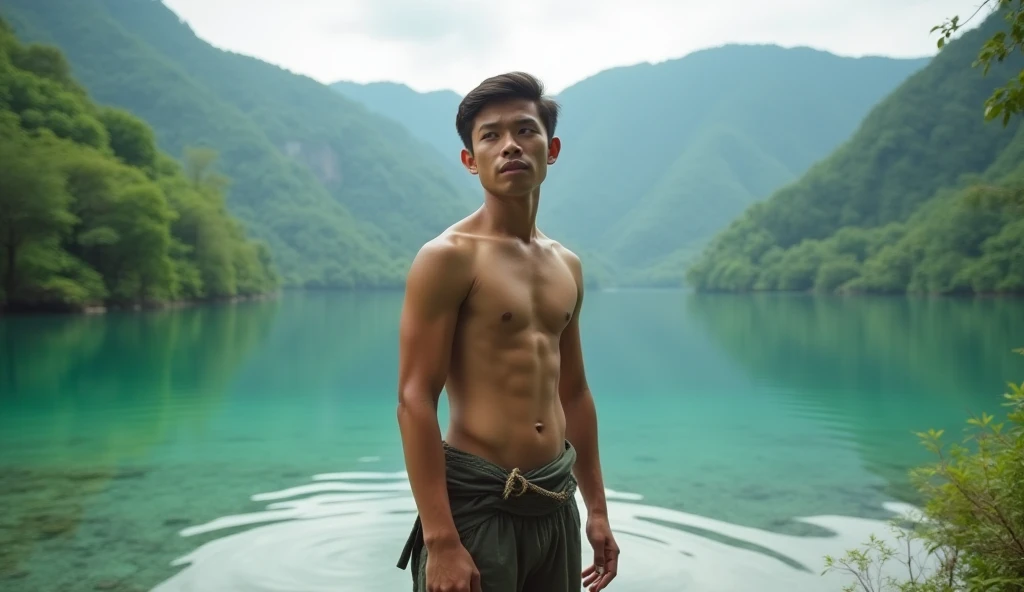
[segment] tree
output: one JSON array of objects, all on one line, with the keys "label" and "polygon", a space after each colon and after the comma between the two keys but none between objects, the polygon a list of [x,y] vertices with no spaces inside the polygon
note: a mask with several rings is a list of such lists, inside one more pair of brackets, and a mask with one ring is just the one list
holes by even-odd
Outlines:
[{"label": "tree", "polygon": [[244,226],[228,213],[223,196],[229,181],[213,169],[218,154],[208,149],[187,150],[184,165],[158,150],[155,131],[129,111],[96,104],[71,76],[67,61],[58,49],[39,45],[22,45],[0,18],[0,307],[7,309],[30,308],[75,310],[103,303],[122,305],[158,303],[181,299],[207,299],[268,293],[278,286],[267,245],[250,239]]},{"label": "tree", "polygon": [[[940,50],[945,46],[948,39],[987,7],[994,12],[1004,12],[1004,18],[1009,25],[1008,30],[999,31],[985,41],[981,48],[977,59],[973,65],[983,67],[983,73],[987,75],[993,62],[1002,62],[1013,53],[1024,50],[1024,0],[983,0],[973,14],[962,23],[957,15],[932,28],[931,32],[942,31],[936,45]],[[1001,116],[1003,125],[1007,125],[1012,117],[1024,110],[1024,69],[1016,79],[1012,78],[1004,85],[996,89],[985,103],[985,119],[992,120]]]},{"label": "tree", "polygon": [[3,272],[2,290],[7,300],[14,300],[22,296],[27,271],[23,258],[27,249],[35,244],[46,245],[46,249],[70,230],[76,219],[67,210],[70,199],[50,152],[43,145],[28,143],[26,134],[14,126],[0,124],[0,134],[4,134],[4,141],[0,142],[0,253],[2,257],[0,268]]}]

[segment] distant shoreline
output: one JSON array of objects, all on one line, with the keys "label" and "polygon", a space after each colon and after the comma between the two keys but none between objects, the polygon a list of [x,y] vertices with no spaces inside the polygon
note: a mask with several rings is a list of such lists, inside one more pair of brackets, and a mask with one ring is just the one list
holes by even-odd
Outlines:
[{"label": "distant shoreline", "polygon": [[0,310],[0,317],[65,316],[77,316],[102,315],[113,312],[152,312],[214,305],[235,304],[276,299],[283,292],[279,290],[272,292],[258,294],[200,299],[192,299],[121,304],[115,303],[80,306],[63,306],[58,304],[46,305],[30,305],[20,304],[13,307],[3,306]]},{"label": "distant shoreline", "polygon": [[[0,317],[31,316],[101,315],[113,312],[150,312],[206,306],[243,303],[276,299],[286,293],[402,293],[405,286],[368,286],[364,287],[284,287],[270,293],[207,299],[163,301],[126,304],[105,304],[76,307],[22,305],[14,308],[0,307]],[[877,293],[866,292],[848,293],[820,293],[812,291],[783,291],[777,290],[755,291],[698,290],[690,286],[625,286],[591,286],[586,289],[591,292],[646,292],[679,291],[701,296],[716,296],[749,297],[755,296],[800,297],[852,300],[890,299],[927,300],[1024,300],[1024,292],[939,293],[921,292]]]}]

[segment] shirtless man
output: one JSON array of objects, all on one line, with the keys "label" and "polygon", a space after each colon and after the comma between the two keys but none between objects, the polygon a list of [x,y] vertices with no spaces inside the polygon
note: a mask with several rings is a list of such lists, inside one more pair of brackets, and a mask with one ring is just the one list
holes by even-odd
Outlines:
[{"label": "shirtless man", "polygon": [[[541,233],[535,226],[541,184],[560,151],[560,140],[553,135],[559,109],[530,74],[514,73],[488,78],[463,99],[455,121],[463,143],[462,162],[484,187],[484,205],[421,247],[409,270],[401,321],[398,416],[407,470],[419,514],[398,567],[412,561],[415,592],[575,592],[587,585],[591,591],[603,590],[616,576],[619,550],[609,525],[598,451],[595,405],[585,378],[578,324],[583,296],[582,264],[576,255]],[[581,572],[580,515],[573,495],[578,487],[587,510],[586,535],[593,549],[594,563]],[[444,387],[450,400],[450,424],[443,442],[437,420],[437,402]]]}]

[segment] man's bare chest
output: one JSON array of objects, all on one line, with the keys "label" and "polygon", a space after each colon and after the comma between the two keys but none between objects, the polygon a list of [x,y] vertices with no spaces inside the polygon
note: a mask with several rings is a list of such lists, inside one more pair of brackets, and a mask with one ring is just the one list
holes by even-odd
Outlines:
[{"label": "man's bare chest", "polygon": [[477,274],[476,284],[468,302],[474,322],[501,332],[515,333],[528,329],[551,334],[560,334],[572,319],[577,302],[578,292],[575,277],[566,263],[555,255],[524,257],[496,255],[483,260]]}]

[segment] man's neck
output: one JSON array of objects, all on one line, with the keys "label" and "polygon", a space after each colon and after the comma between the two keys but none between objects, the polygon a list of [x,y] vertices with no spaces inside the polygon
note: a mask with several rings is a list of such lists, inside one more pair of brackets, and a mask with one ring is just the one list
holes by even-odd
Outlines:
[{"label": "man's neck", "polygon": [[485,197],[483,209],[484,218],[491,231],[499,235],[514,237],[524,242],[532,242],[537,236],[536,220],[539,203],[540,189],[536,188],[529,196],[517,196],[513,197],[501,196],[485,193]]}]

